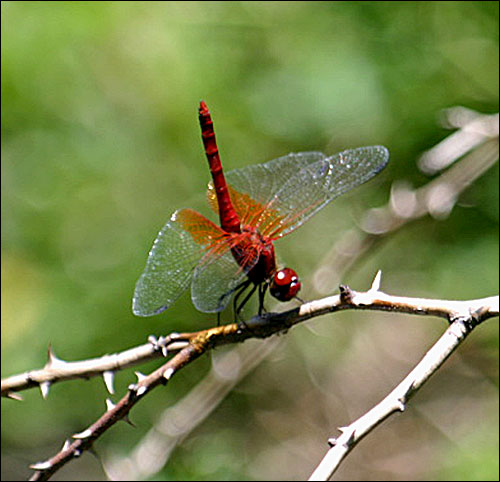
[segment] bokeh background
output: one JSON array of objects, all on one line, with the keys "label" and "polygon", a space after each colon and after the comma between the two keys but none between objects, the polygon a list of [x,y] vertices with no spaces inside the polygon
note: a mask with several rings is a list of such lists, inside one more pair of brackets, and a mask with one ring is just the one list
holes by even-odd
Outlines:
[{"label": "bokeh background", "polygon": [[[437,122],[442,109],[460,105],[486,113],[498,113],[498,2],[2,2],[2,329],[2,377],[44,366],[49,342],[60,359],[81,360],[143,344],[148,336],[213,326],[216,317],[195,311],[186,292],[173,308],[154,318],[140,319],[131,314],[131,296],[155,235],[177,207],[203,208],[208,172],[199,133],[196,105],[204,98],[212,111],[223,163],[228,170],[268,160],[295,151],[338,149],[383,143],[391,152],[390,166],[373,181],[331,204],[299,230],[275,245],[281,259],[301,273],[309,300],[317,296],[311,280],[329,249],[366,209],[386,204],[393,181],[404,180],[417,187],[431,180],[417,169],[418,156],[451,133]],[[319,318],[291,330],[262,362],[257,364],[177,447],[151,480],[304,480],[323,456],[327,438],[372,407],[404,377],[447,326],[442,319],[351,311]],[[387,421],[359,445],[335,476],[337,480],[498,480],[498,322],[494,318],[478,328],[454,356],[412,400],[406,412]],[[448,217],[419,219],[388,237],[339,280],[359,290],[367,289],[377,269],[383,269],[382,289],[391,294],[454,299],[482,298],[498,293],[498,166],[470,185]],[[84,429],[103,413],[106,393],[102,379],[54,384],[46,401],[35,388],[24,392],[25,402],[2,400],[2,480],[24,480],[30,475],[28,465],[53,455],[70,435]],[[167,388],[157,389],[131,412],[136,428],[117,424],[96,443],[97,458],[87,454],[62,469],[53,480],[106,480],[103,464],[128,456],[155,424],[163,410],[174,405],[197,385],[226,350],[218,350],[179,373]],[[117,374],[115,401],[135,378],[131,369]],[[158,361],[138,368],[146,374],[159,365]]]}]

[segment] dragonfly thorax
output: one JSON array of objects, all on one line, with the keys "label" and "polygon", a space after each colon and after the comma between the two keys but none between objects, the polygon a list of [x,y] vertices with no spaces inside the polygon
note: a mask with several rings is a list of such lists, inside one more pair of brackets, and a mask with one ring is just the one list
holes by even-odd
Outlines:
[{"label": "dragonfly thorax", "polygon": [[246,272],[249,279],[255,284],[259,284],[271,278],[276,271],[276,262],[274,248],[272,241],[261,235],[259,231],[254,227],[247,225],[241,226],[241,233],[239,236],[239,241],[232,249],[233,256],[237,262]]}]

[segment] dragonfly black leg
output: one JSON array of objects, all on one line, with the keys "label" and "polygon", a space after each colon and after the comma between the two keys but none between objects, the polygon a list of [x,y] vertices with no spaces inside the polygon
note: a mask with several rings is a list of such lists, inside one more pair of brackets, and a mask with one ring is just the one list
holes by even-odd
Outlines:
[{"label": "dragonfly black leg", "polygon": [[[223,300],[235,293],[236,293],[233,300],[233,309],[236,320],[238,319],[241,311],[250,298],[259,287],[259,315],[262,313],[264,296],[267,289],[267,284],[254,284],[250,291],[245,295],[244,299],[240,302],[239,301],[241,297],[253,281],[247,279],[222,296],[219,302],[220,306],[224,306]],[[220,325],[220,321],[221,311],[219,311],[217,316],[218,326]]]},{"label": "dragonfly black leg", "polygon": [[259,308],[258,313],[260,317],[264,311],[265,313],[264,302],[265,294],[269,285],[269,284],[265,282],[259,285]]},{"label": "dragonfly black leg", "polygon": [[[237,292],[235,299],[237,299],[240,295],[250,284],[250,280],[246,279],[246,280],[236,286],[224,294],[220,297],[219,302],[217,313],[217,326],[220,326],[220,322],[221,314],[226,303],[224,300],[231,296],[233,293]],[[233,309],[235,309],[235,305],[233,301]]]},{"label": "dragonfly black leg", "polygon": [[248,280],[248,284],[235,296],[234,302],[235,314],[236,318],[238,318],[241,311],[244,306],[248,301],[255,291],[257,289],[258,285],[254,285],[251,289],[247,294],[241,303],[238,306],[238,300],[242,294],[249,285],[250,284],[250,280]]},{"label": "dragonfly black leg", "polygon": [[237,302],[240,297],[250,284],[251,283],[249,279],[246,279],[228,292],[223,296],[226,297],[231,296],[232,294],[236,292],[236,294],[234,298],[233,299],[233,312],[236,318],[238,310],[237,309]]}]

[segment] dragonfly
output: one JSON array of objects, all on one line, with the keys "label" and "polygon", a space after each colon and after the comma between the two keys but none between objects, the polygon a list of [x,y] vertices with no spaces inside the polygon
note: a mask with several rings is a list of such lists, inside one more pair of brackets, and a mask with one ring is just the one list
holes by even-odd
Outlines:
[{"label": "dragonfly", "polygon": [[372,146],[349,149],[329,156],[317,151],[292,153],[261,164],[251,165],[224,173],[220,159],[211,115],[205,102],[201,100],[198,112],[203,144],[212,179],[208,186],[207,199],[209,206],[219,218],[219,225],[193,209],[185,208],[175,211],[157,236],[149,253],[144,271],[136,283],[132,306],[134,314],[140,316],[156,315],[169,308],[190,285],[192,303],[199,311],[218,313],[225,309],[232,298],[236,316],[257,289],[259,298],[259,315],[263,313],[266,290],[279,301],[289,301],[297,297],[302,284],[293,268],[278,268],[273,243],[296,230],[333,199],[368,181],[380,172],[388,164],[389,154],[385,146]]}]

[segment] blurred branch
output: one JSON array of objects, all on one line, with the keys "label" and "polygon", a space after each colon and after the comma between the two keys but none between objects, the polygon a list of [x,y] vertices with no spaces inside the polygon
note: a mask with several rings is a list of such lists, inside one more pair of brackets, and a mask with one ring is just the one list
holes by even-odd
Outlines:
[{"label": "blurred branch", "polygon": [[[414,189],[405,181],[397,181],[393,183],[389,202],[383,207],[370,209],[360,216],[359,228],[349,230],[342,235],[322,261],[313,278],[314,289],[321,293],[330,292],[339,282],[340,277],[357,262],[378,242],[412,222],[428,215],[440,220],[445,219],[451,212],[458,201],[461,194],[475,181],[497,162],[499,155],[498,125],[495,137],[483,136],[481,144],[476,144],[475,148],[446,171],[420,188]],[[492,116],[482,116],[489,125]],[[456,149],[453,153],[463,155],[462,150]],[[476,116],[475,121],[480,121]]]},{"label": "blurred branch", "polygon": [[[469,330],[477,324],[493,316],[498,316],[498,297],[466,301],[451,301],[391,296],[380,291],[380,271],[375,278],[370,290],[366,292],[357,292],[341,285],[341,294],[307,303],[297,308],[281,313],[269,313],[264,316],[255,317],[244,323],[225,325],[193,333],[176,334],[165,339],[167,346],[174,338],[176,343],[183,341],[187,343],[175,356],[148,376],[138,374],[138,382],[129,386],[127,394],[115,405],[108,401],[108,410],[92,425],[81,433],[71,436],[76,439],[73,443],[66,442],[61,451],[46,461],[37,463],[30,467],[36,471],[30,480],[46,480],[61,467],[91,448],[94,441],[118,421],[126,418],[134,405],[147,394],[160,384],[165,385],[175,373],[209,350],[225,344],[240,342],[250,338],[265,338],[287,330],[296,324],[324,314],[348,309],[377,310],[423,315],[432,315],[445,318],[450,321],[465,320],[470,326]],[[420,386],[411,386],[415,391]],[[432,372],[440,366],[433,366]]]},{"label": "blurred branch", "polygon": [[498,313],[498,298],[483,299],[484,304],[481,308],[473,302],[468,310],[462,310],[462,314],[457,314],[451,318],[455,320],[440,338],[411,372],[391,393],[364,415],[348,426],[338,428],[342,433],[341,437],[329,439],[330,449],[314,471],[309,480],[320,481],[328,481],[342,461],[361,439],[392,414],[399,411],[404,412],[408,401],[429,378],[437,371],[446,360],[458,347],[483,318],[492,309]]},{"label": "blurred branch", "polygon": [[490,139],[498,138],[499,132],[499,114],[485,115],[461,106],[457,106],[444,111],[442,115],[442,123],[444,127],[460,129],[423,154],[418,161],[418,165],[422,172],[429,174],[433,174],[442,170],[470,151],[477,147],[484,142]]}]

